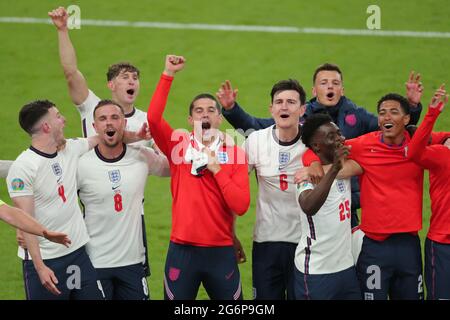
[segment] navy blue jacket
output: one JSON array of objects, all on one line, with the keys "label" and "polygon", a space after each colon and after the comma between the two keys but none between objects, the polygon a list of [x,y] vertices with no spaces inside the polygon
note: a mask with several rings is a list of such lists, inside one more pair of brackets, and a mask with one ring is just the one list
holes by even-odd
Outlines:
[{"label": "navy blue jacket", "polygon": [[[327,107],[322,105],[314,98],[307,102],[306,107],[305,117],[315,113],[328,113],[340,129],[346,139],[350,139],[355,138],[364,134],[378,130],[378,120],[377,116],[358,106],[349,99],[344,96],[342,96],[337,105],[333,107]],[[251,131],[266,128],[276,123],[273,118],[257,118],[252,116],[247,113],[235,102],[235,106],[230,110],[223,109],[223,115],[234,128],[244,130],[246,137]],[[352,177],[352,212],[360,207],[359,197],[360,191],[357,177]],[[422,105],[420,104],[416,107],[411,109],[411,119],[409,124],[417,124],[422,110]],[[305,119],[300,119],[301,123]]]}]

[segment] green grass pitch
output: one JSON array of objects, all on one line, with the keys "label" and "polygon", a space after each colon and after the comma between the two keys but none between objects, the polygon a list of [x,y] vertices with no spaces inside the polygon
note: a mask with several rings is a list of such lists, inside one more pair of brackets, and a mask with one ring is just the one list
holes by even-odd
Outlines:
[{"label": "green grass pitch", "polygon": [[[108,65],[121,60],[131,61],[141,69],[141,92],[136,104],[142,109],[146,109],[163,67],[165,55],[170,53],[184,55],[187,59],[187,65],[174,82],[165,116],[174,127],[187,128],[187,108],[191,98],[198,93],[205,91],[215,93],[222,81],[229,78],[239,90],[238,101],[250,112],[259,116],[268,116],[269,92],[274,82],[290,77],[298,79],[307,90],[309,99],[313,71],[318,65],[327,61],[337,63],[343,70],[346,95],[359,105],[375,112],[376,101],[384,94],[390,92],[404,93],[404,85],[410,70],[419,71],[423,76],[425,91],[422,101],[426,106],[434,91],[442,82],[449,83],[450,51],[450,38],[444,38],[344,36],[294,33],[275,33],[198,30],[177,30],[119,27],[82,26],[80,30],[71,30],[71,37],[77,51],[79,67],[86,77],[90,87],[101,97],[109,97],[105,74]],[[100,0],[90,1],[17,0],[13,2],[0,1],[0,15],[4,17],[25,17],[46,18],[48,11],[61,5],[77,4],[81,9],[81,19],[143,21],[218,24],[360,29],[366,29],[367,7],[374,3],[381,7],[381,30],[402,30],[450,32],[448,21],[450,9],[446,0],[385,0],[305,1],[231,0],[115,1]],[[59,62],[56,31],[52,25],[0,23],[0,60],[2,109],[0,113],[1,159],[15,159],[20,152],[28,147],[30,141],[18,124],[18,111],[24,103],[39,98],[47,98],[55,102],[67,120],[66,137],[81,136],[79,115],[70,101],[62,71]],[[163,268],[169,239],[171,219],[169,179],[150,177],[147,184],[145,208],[152,273],[149,282],[152,299],[163,299]],[[16,255],[15,231],[5,224],[0,223],[0,299],[24,299],[21,264]],[[252,174],[252,204],[246,215],[237,220],[237,233],[244,245],[248,259],[240,268],[245,299],[252,298],[251,271],[251,246],[257,188]],[[424,222],[421,234],[422,240],[428,228],[430,205],[426,182],[424,196]],[[436,124],[439,131],[449,130],[450,109]],[[0,198],[11,204],[4,180],[0,184]],[[202,289],[197,298],[206,299],[206,294]],[[224,122],[223,128],[230,128],[229,124]]]}]

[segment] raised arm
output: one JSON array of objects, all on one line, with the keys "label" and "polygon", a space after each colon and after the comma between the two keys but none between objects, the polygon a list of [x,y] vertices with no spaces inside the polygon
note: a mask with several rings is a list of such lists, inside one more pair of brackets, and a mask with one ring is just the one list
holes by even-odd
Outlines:
[{"label": "raised arm", "polygon": [[348,148],[344,146],[336,150],[335,161],[331,166],[328,171],[316,186],[314,187],[311,182],[305,181],[300,183],[298,189],[298,201],[301,207],[305,214],[309,215],[313,215],[317,213],[323,205],[327,198],[331,187],[339,171],[342,167],[342,162],[348,153]]},{"label": "raised arm", "polygon": [[68,14],[64,7],[60,7],[48,13],[53,23],[57,29],[58,35],[59,50],[60,60],[68,86],[70,96],[74,104],[79,105],[83,103],[87,98],[89,93],[87,83],[82,73],[78,70],[76,54],[75,50],[69,36],[68,27],[67,28]]},{"label": "raised arm", "polygon": [[[56,284],[58,284],[58,280],[52,270],[45,265],[42,259],[40,251],[38,239],[35,235],[25,232],[23,233],[27,248],[32,258],[33,263],[38,274],[42,284],[47,290],[56,295],[59,295],[61,292],[57,289]],[[34,200],[33,196],[21,196],[19,197],[15,197],[12,199],[16,207],[22,210],[31,216],[34,216]]]},{"label": "raised arm", "polygon": [[440,114],[448,101],[448,97],[443,84],[436,91],[429,105],[428,111],[421,124],[416,131],[408,146],[408,150],[407,154],[408,158],[427,168],[435,162],[440,160],[438,158],[432,157],[426,151],[426,150],[434,124]]},{"label": "raised arm", "polygon": [[406,97],[410,105],[410,120],[409,124],[417,124],[420,118],[420,115],[422,110],[422,106],[420,102],[423,92],[423,87],[421,81],[421,76],[419,73],[415,74],[415,72],[411,70],[408,80],[405,84],[406,88]]},{"label": "raised arm", "polygon": [[170,159],[172,134],[174,131],[166,121],[164,120],[163,115],[166,105],[172,82],[176,73],[184,68],[185,62],[184,57],[172,55],[167,55],[165,59],[165,67],[162,75],[153,95],[148,108],[147,116],[147,120],[155,142],[164,154]]},{"label": "raised arm", "polygon": [[236,101],[236,98],[238,90],[232,88],[230,80],[226,80],[226,82],[221,84],[221,86],[216,94],[219,102],[223,108],[222,114],[232,126],[236,129],[242,129],[247,137],[251,133],[249,129],[258,130],[263,129],[269,127],[275,123],[272,118],[257,118],[245,112],[239,105]]}]

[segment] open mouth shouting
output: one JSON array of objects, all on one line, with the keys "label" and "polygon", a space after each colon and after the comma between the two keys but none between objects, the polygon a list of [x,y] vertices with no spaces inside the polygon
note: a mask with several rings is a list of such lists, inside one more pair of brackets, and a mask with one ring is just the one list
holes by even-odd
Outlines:
[{"label": "open mouth shouting", "polygon": [[113,138],[115,136],[116,132],[114,129],[110,128],[105,131],[106,134],[109,138]]},{"label": "open mouth shouting", "polygon": [[326,95],[327,99],[330,101],[332,101],[335,96],[335,93],[333,92],[328,92]]},{"label": "open mouth shouting", "polygon": [[383,124],[383,125],[382,127],[387,130],[389,130],[393,128],[394,126],[393,124],[388,122],[388,123]]},{"label": "open mouth shouting", "polygon": [[286,119],[289,118],[289,114],[280,114],[280,116],[282,119]]},{"label": "open mouth shouting", "polygon": [[205,121],[206,122],[202,122],[202,129],[206,130],[211,128],[211,124],[210,123]]}]

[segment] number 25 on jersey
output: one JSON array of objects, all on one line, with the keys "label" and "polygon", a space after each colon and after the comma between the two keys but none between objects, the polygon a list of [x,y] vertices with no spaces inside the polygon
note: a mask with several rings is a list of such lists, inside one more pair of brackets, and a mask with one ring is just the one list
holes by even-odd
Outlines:
[{"label": "number 25 on jersey", "polygon": [[346,202],[341,202],[339,205],[339,209],[340,221],[344,221],[346,219],[350,219],[351,215],[350,207],[350,203],[348,199],[344,201]]}]

